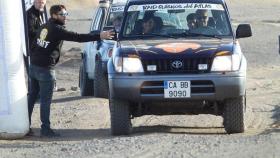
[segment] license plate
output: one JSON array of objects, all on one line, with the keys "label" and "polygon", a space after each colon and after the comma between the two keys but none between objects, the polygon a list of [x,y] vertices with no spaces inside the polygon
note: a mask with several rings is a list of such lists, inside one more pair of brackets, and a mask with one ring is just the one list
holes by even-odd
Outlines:
[{"label": "license plate", "polygon": [[190,96],[190,81],[164,81],[164,98],[189,98]]}]

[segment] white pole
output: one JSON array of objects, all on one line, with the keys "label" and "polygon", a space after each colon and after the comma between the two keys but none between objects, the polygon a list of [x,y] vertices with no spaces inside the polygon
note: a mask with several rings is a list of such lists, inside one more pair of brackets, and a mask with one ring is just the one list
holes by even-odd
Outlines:
[{"label": "white pole", "polygon": [[24,27],[22,7],[22,0],[0,0],[0,139],[13,139],[23,137],[28,131],[29,127],[27,101],[27,91],[25,81],[24,72],[23,57],[23,53],[25,49],[25,44],[23,35]]},{"label": "white pole", "polygon": [[278,36],[279,44],[279,55],[280,53],[280,35]]}]

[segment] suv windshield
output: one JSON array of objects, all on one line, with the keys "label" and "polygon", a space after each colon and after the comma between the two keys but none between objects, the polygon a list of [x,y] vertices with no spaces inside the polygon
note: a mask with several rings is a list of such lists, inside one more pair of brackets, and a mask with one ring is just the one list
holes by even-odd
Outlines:
[{"label": "suv windshield", "polygon": [[160,36],[165,37],[193,37],[200,36],[207,37],[228,36],[232,35],[231,29],[226,12],[222,4],[202,3],[171,3],[167,4],[156,4],[134,5],[129,5],[127,15],[122,35],[125,37],[136,37],[143,36],[143,38],[148,37]]}]

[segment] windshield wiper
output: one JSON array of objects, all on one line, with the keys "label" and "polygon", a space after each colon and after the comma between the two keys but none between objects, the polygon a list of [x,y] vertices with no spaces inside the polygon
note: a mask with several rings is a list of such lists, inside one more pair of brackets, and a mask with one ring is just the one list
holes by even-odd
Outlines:
[{"label": "windshield wiper", "polygon": [[150,35],[161,37],[174,38],[178,38],[172,35],[162,34],[161,34],[151,33]]},{"label": "windshield wiper", "polygon": [[145,37],[152,37],[156,36],[159,37],[174,38],[176,39],[177,37],[170,35],[162,34],[151,33],[147,34],[139,34],[128,36],[130,37],[134,37],[141,38],[141,39]]},{"label": "windshield wiper", "polygon": [[190,32],[184,32],[184,35],[189,36],[187,37],[193,36],[197,37],[201,36],[204,37],[208,37],[212,38],[223,39],[221,37],[217,35],[205,34]]}]

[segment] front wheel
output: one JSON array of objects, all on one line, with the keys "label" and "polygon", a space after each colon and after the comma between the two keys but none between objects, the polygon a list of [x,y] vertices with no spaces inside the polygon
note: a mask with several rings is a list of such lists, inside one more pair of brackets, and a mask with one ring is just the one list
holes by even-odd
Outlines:
[{"label": "front wheel", "polygon": [[229,99],[225,101],[223,116],[224,121],[224,125],[225,129],[228,134],[235,133],[243,133],[245,130],[245,125],[244,121],[245,117],[246,99],[246,96],[242,96],[242,97],[235,98],[233,99]]},{"label": "front wheel", "polygon": [[109,99],[110,112],[111,116],[111,134],[114,135],[127,135],[131,133],[132,127],[130,116],[129,103],[126,101],[119,100],[113,99]]},{"label": "front wheel", "polygon": [[94,95],[95,97],[108,98],[108,80],[106,75],[102,70],[102,62],[100,61],[96,61],[95,68],[95,78],[94,83],[96,84],[92,85],[95,87],[93,87],[94,91]]}]

